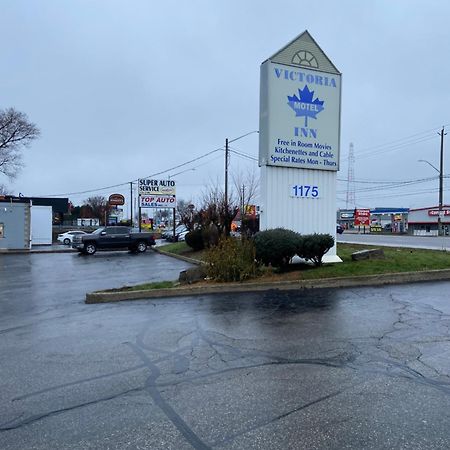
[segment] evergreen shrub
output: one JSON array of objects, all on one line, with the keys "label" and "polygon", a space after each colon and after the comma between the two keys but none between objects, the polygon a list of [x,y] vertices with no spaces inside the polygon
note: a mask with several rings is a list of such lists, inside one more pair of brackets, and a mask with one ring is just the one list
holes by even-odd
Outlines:
[{"label": "evergreen shrub", "polygon": [[197,251],[204,249],[204,243],[202,231],[201,229],[195,229],[186,234],[185,239],[186,244],[194,250]]},{"label": "evergreen shrub", "polygon": [[271,265],[274,267],[282,267],[286,266],[297,252],[299,241],[301,238],[300,234],[288,229],[278,228],[257,232],[253,238],[256,250],[256,259],[266,265]]},{"label": "evergreen shrub", "polygon": [[315,266],[321,266],[323,257],[334,245],[334,239],[331,235],[327,234],[319,234],[315,233],[315,234],[301,236],[300,240],[298,242],[297,253],[301,258],[312,261]]}]

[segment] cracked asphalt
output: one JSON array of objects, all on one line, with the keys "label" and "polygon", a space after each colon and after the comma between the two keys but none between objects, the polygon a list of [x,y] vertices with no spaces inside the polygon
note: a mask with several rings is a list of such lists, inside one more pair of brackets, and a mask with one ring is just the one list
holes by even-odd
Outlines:
[{"label": "cracked asphalt", "polygon": [[73,254],[0,256],[0,449],[301,449],[448,449],[450,445],[450,307],[448,282],[352,289],[235,294],[87,305],[83,303],[85,291],[155,279],[175,278],[188,264],[151,252],[144,255],[100,254],[85,259]]}]

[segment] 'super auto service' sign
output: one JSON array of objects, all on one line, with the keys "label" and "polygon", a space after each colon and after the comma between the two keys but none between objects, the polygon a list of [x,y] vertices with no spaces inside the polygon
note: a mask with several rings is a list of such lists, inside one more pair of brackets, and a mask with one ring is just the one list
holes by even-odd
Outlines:
[{"label": "'super auto service' sign", "polygon": [[167,195],[176,195],[176,186],[174,180],[159,180],[151,179],[145,178],[147,179],[138,179],[138,187],[139,195]]},{"label": "'super auto service' sign", "polygon": [[140,197],[139,206],[142,208],[175,208],[177,205],[176,198],[175,196],[149,195],[141,195]]},{"label": "'super auto service' sign", "polygon": [[260,151],[259,164],[263,165],[337,171],[339,167],[339,145],[341,82],[341,75],[274,63],[269,60],[261,65],[261,106]]}]

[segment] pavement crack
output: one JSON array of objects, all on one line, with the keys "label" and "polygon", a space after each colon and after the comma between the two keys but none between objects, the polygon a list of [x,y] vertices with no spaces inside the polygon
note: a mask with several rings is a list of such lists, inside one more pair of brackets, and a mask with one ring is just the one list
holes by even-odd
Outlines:
[{"label": "pavement crack", "polygon": [[32,397],[40,395],[44,393],[50,392],[67,387],[80,385],[81,384],[104,379],[123,374],[135,371],[147,367],[143,364],[137,366],[119,371],[88,378],[72,382],[61,384],[27,394],[25,394],[11,399],[12,402],[23,400]]},{"label": "pavement crack", "polygon": [[216,441],[213,446],[226,444],[245,434],[264,427],[271,424],[283,419],[291,415],[321,403],[339,395],[348,389],[342,389],[329,394],[318,398],[314,400],[304,404],[271,418],[259,421],[255,424],[239,432],[233,434],[229,434],[219,441]]},{"label": "pavement crack", "polygon": [[176,412],[172,407],[162,396],[158,386],[156,386],[156,382],[161,374],[159,368],[151,360],[139,346],[138,344],[130,344],[130,346],[140,358],[145,365],[147,366],[151,373],[146,382],[146,390],[150,395],[155,404],[158,406],[186,440],[195,450],[208,450],[211,448],[203,442],[200,438]]},{"label": "pavement crack", "polygon": [[146,387],[140,387],[131,389],[106,397],[79,404],[64,408],[54,410],[44,413],[32,415],[16,423],[9,425],[12,421],[10,421],[0,424],[0,432],[2,432],[17,429],[22,427],[52,416],[58,415],[66,412],[93,405],[103,402],[109,401],[128,394],[134,392],[142,391]]}]

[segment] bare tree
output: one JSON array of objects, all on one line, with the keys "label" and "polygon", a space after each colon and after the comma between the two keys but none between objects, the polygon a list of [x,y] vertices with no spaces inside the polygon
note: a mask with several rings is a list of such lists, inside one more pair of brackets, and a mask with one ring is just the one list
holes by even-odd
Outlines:
[{"label": "bare tree", "polygon": [[182,199],[177,201],[177,212],[179,216],[181,223],[185,225],[188,230],[191,231],[195,228],[195,220],[194,222],[195,212],[194,214],[195,208],[191,201],[188,202]]},{"label": "bare tree", "polygon": [[86,205],[90,208],[93,218],[98,218],[101,224],[102,222],[107,226],[107,216],[110,210],[110,206],[107,199],[103,196],[94,196],[90,197],[84,201],[85,205]]},{"label": "bare tree", "polygon": [[259,193],[259,178],[256,174],[254,170],[248,170],[246,173],[240,172],[236,174],[233,178],[234,187],[238,195],[239,201],[239,205],[242,211],[245,215],[245,210],[247,206],[253,204],[256,200]]},{"label": "bare tree", "polygon": [[9,190],[5,184],[0,184],[0,196],[11,195],[12,195],[11,191]]},{"label": "bare tree", "polygon": [[203,206],[199,212],[203,220],[204,225],[208,225],[212,224],[216,226],[221,235],[229,236],[231,229],[231,224],[239,209],[235,198],[232,196],[226,199],[223,191],[216,186],[212,188],[204,194],[203,201]]},{"label": "bare tree", "polygon": [[243,237],[254,234],[259,229],[259,223],[256,218],[255,209],[253,209],[253,214],[251,214],[250,206],[253,206],[259,193],[259,178],[253,170],[250,170],[246,173],[241,172],[234,176],[233,178],[235,190],[238,193],[240,214],[241,218],[241,232]]},{"label": "bare tree", "polygon": [[40,135],[40,131],[35,124],[29,122],[27,115],[12,108],[9,108],[4,110],[0,110],[0,173],[2,173],[10,178],[14,178],[22,166],[22,150],[30,145],[32,141]]}]

